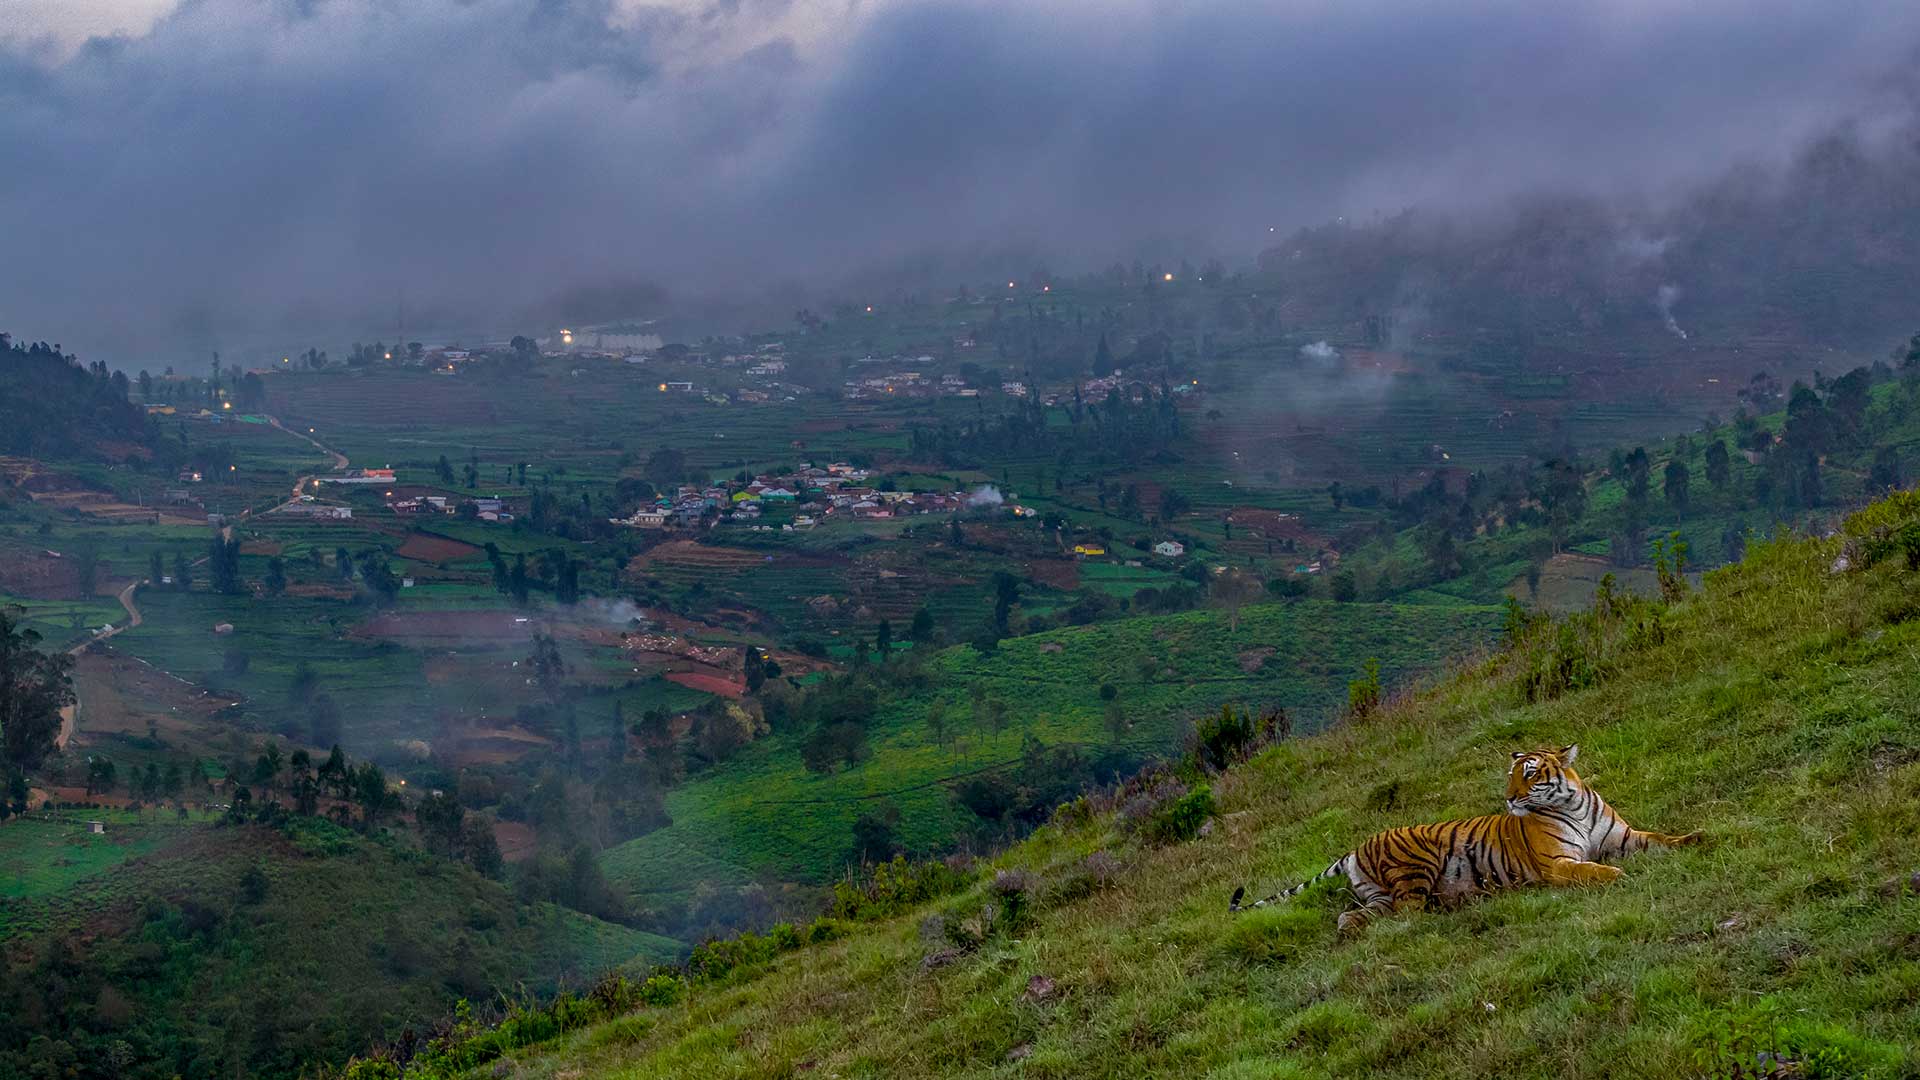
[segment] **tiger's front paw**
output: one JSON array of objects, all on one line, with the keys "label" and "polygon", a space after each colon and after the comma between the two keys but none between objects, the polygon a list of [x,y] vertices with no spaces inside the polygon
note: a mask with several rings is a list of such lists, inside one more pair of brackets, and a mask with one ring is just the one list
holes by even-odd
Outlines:
[{"label": "tiger's front paw", "polygon": [[1339,916],[1337,922],[1339,933],[1344,937],[1349,937],[1355,935],[1365,929],[1369,918],[1364,911],[1357,909],[1342,912]]}]

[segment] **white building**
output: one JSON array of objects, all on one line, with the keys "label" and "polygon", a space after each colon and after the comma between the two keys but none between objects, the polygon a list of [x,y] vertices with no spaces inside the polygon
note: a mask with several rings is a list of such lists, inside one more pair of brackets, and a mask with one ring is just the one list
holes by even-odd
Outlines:
[{"label": "white building", "polygon": [[1164,540],[1154,546],[1155,554],[1170,558],[1183,556],[1186,550],[1183,544],[1170,540]]}]

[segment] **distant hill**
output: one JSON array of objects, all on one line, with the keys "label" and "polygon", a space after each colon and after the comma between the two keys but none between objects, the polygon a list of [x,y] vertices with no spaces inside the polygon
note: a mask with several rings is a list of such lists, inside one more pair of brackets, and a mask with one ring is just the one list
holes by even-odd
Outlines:
[{"label": "distant hill", "polygon": [[[643,970],[678,953],[673,942],[548,905],[521,905],[507,888],[448,860],[352,833],[317,818],[295,819],[283,828],[181,822],[160,811],[56,811],[0,825],[0,1075],[147,1078],[186,1076],[294,1077],[383,1039],[398,1039],[409,1023],[447,1012],[459,997],[488,1001],[501,992],[553,992],[564,980],[584,983],[612,969]],[[90,835],[87,821],[104,820],[105,835]]]},{"label": "distant hill", "polygon": [[[1280,286],[1288,309],[1304,318],[1364,325],[1384,344],[1404,345],[1429,334],[1437,343],[1532,350],[1601,348],[1618,364],[1647,351],[1677,357],[1706,346],[1879,348],[1878,342],[1909,333],[1913,297],[1920,282],[1920,141],[1912,130],[1877,140],[1839,133],[1812,144],[1780,171],[1746,167],[1659,205],[1628,205],[1587,196],[1536,196],[1475,218],[1414,208],[1376,223],[1337,223],[1300,231],[1261,254],[1260,265]],[[1796,358],[1809,367],[1822,358],[1811,354]]]},{"label": "distant hill", "polygon": [[[1920,498],[1908,492],[1832,538],[1762,541],[1684,600],[1618,601],[1558,625],[1536,625],[1511,649],[1432,690],[1316,736],[1288,741],[1209,781],[1218,812],[1196,840],[1154,845],[1124,827],[1144,793],[1065,816],[973,877],[965,888],[821,945],[777,933],[700,967],[687,997],[627,998],[602,1025],[513,1052],[512,1075],[694,1077],[725,1075],[1191,1077],[1195,1078],[1752,1076],[1758,1060],[1775,1076],[1910,1077],[1920,1068],[1911,1034],[1920,1027],[1920,960],[1912,932],[1920,913],[1920,729],[1912,716],[1914,650],[1920,649]],[[1261,892],[1306,878],[1380,828],[1498,811],[1510,751],[1579,743],[1582,775],[1636,826],[1706,833],[1710,846],[1627,858],[1623,882],[1589,889],[1532,889],[1382,921],[1351,941],[1334,929],[1344,894],[1323,885],[1282,906],[1229,916],[1226,897],[1240,884]],[[437,1060],[420,1060],[407,1076],[489,1075],[503,1040],[477,1032]],[[376,1062],[359,1075],[395,1076],[393,1065]]]},{"label": "distant hill", "polygon": [[17,344],[7,334],[0,334],[0,453],[47,458],[79,457],[120,459],[144,455],[151,434],[144,410],[128,401],[129,380],[123,373],[109,372],[103,363],[83,368],[74,357],[47,343]]}]

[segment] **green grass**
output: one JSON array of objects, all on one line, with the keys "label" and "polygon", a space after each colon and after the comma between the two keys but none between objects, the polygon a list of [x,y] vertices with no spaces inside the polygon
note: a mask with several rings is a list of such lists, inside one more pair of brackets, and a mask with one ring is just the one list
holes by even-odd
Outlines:
[{"label": "green grass", "polygon": [[[1133,619],[1007,639],[990,658],[965,645],[941,651],[927,663],[934,688],[883,701],[871,725],[872,757],[854,768],[823,775],[807,772],[799,758],[796,735],[759,741],[721,768],[694,777],[667,797],[674,824],[610,850],[602,859],[611,876],[642,896],[657,891],[659,881],[696,882],[681,875],[687,850],[698,850],[727,869],[745,867],[803,881],[830,879],[841,871],[856,816],[884,799],[901,809],[900,838],[913,851],[945,846],[970,816],[952,804],[947,779],[1016,760],[1028,734],[1054,745],[1073,742],[1096,754],[1110,744],[1099,686],[1111,682],[1134,724],[1119,746],[1135,758],[1169,753],[1177,746],[1186,720],[1226,702],[1287,708],[1304,728],[1328,717],[1367,658],[1378,657],[1387,673],[1403,677],[1436,668],[1448,653],[1487,641],[1498,620],[1495,610],[1309,602],[1248,606],[1236,631],[1219,610]],[[1009,724],[999,734],[972,725],[970,688],[976,686],[1009,704]],[[955,741],[941,745],[926,729],[928,705],[942,699]]]},{"label": "green grass", "polygon": [[[23,1066],[19,1051],[46,1001],[124,1001],[125,1018],[64,1033],[82,1059],[99,1060],[120,1039],[149,1075],[297,1075],[317,1063],[340,1060],[372,1039],[394,1038],[415,1018],[446,1013],[459,996],[553,992],[620,968],[636,974],[682,953],[676,942],[544,904],[520,905],[506,888],[446,859],[428,856],[386,837],[360,837],[320,819],[296,819],[282,831],[259,826],[132,824],[128,813],[56,813],[57,821],[17,820],[0,823],[0,860],[35,891],[0,893],[0,942],[7,977],[0,991],[0,1074]],[[90,837],[90,866],[71,866],[63,833],[89,816],[110,819],[106,837]],[[87,888],[73,887],[82,868],[92,874]],[[258,891],[248,889],[246,875],[258,869]]]},{"label": "green grass", "polygon": [[[1578,1077],[1731,1075],[1756,1044],[1714,1050],[1759,1007],[1777,1016],[1778,1044],[1800,1057],[1824,1053],[1829,1075],[1900,1078],[1920,1071],[1911,1034],[1920,1028],[1920,898],[1905,886],[1920,830],[1919,576],[1889,564],[1864,573],[1830,574],[1839,541],[1791,540],[1755,546],[1745,564],[1712,574],[1701,592],[1663,615],[1664,641],[1618,652],[1600,684],[1542,704],[1524,704],[1510,663],[1498,657],[1363,722],[1285,743],[1213,782],[1222,814],[1207,837],[1171,848],[1140,847],[1101,815],[1080,826],[1051,826],[997,862],[1037,873],[1043,896],[1089,852],[1108,850],[1122,867],[1111,888],[1040,903],[1032,924],[931,969],[923,910],[787,956],[667,1005],[515,1057],[516,1077],[902,1076],[1195,1077]],[[1380,922],[1352,941],[1334,931],[1343,892],[1322,886],[1287,906],[1229,918],[1224,900],[1236,884],[1262,890],[1307,876],[1379,828],[1497,810],[1510,750],[1580,742],[1583,774],[1627,819],[1647,829],[1706,831],[1708,847],[1628,858],[1623,882],[1591,889],[1532,889]],[[933,905],[951,920],[980,910],[980,889]],[[1036,1000],[1028,981],[1042,975],[1054,989]]]},{"label": "green grass", "polygon": [[[0,825],[0,899],[14,901],[59,894],[132,858],[154,850],[184,826],[170,816],[136,815],[123,811],[103,810],[95,811],[52,811]],[[90,835],[87,821],[104,820],[108,831],[103,835]],[[6,908],[0,908],[0,937],[7,929]]]}]

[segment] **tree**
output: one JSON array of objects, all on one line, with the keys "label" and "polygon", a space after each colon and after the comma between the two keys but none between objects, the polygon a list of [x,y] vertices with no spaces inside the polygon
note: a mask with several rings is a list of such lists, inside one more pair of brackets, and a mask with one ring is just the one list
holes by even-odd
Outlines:
[{"label": "tree", "polygon": [[154,587],[160,587],[165,576],[163,559],[160,551],[156,550],[150,554],[148,573],[148,584]]},{"label": "tree", "polygon": [[1730,458],[1724,440],[1716,438],[1707,448],[1705,454],[1705,476],[1711,487],[1717,492],[1724,491],[1731,481]]},{"label": "tree", "polygon": [[679,450],[663,447],[652,452],[645,463],[643,475],[658,490],[669,490],[681,483],[686,473],[685,455]]},{"label": "tree", "polygon": [[1002,636],[1007,636],[1011,608],[1018,601],[1020,580],[1004,571],[996,571],[994,577],[996,596],[993,618],[994,629]]},{"label": "tree", "polygon": [[288,764],[289,788],[294,798],[296,813],[311,816],[317,811],[318,785],[313,774],[311,756],[305,748],[296,748],[290,756]]},{"label": "tree", "polygon": [[100,563],[97,545],[91,537],[85,537],[77,544],[73,554],[73,563],[76,575],[76,588],[83,597],[91,597],[97,592]]},{"label": "tree", "polygon": [[464,856],[475,871],[485,877],[498,879],[504,867],[504,862],[492,829],[486,820],[476,815],[468,815],[462,826],[462,850]]},{"label": "tree", "polygon": [[1903,487],[1904,477],[1898,447],[1887,445],[1879,448],[1876,452],[1868,475],[1867,486],[1869,492],[1878,495]]},{"label": "tree", "polygon": [[346,546],[337,546],[335,553],[335,564],[338,575],[344,580],[351,580],[354,566],[352,558]]},{"label": "tree", "polygon": [[875,636],[875,647],[881,663],[885,664],[891,655],[892,645],[892,630],[890,622],[883,618],[877,626]]},{"label": "tree", "polygon": [[257,759],[253,772],[253,783],[270,792],[276,787],[283,762],[282,752],[276,742],[268,742]]},{"label": "tree", "polygon": [[352,783],[352,770],[339,744],[333,743],[328,759],[316,771],[316,781],[325,789],[333,792],[339,798],[344,799],[350,794]]},{"label": "tree", "polygon": [[1664,471],[1664,495],[1669,504],[1679,511],[1684,511],[1688,504],[1688,492],[1690,480],[1690,470],[1684,462],[1677,457],[1669,461]]},{"label": "tree", "polygon": [[22,610],[0,605],[0,761],[19,769],[35,768],[54,747],[62,724],[61,710],[75,701],[70,676],[73,659],[64,653],[45,654],[38,649],[40,634],[19,624],[11,612]]},{"label": "tree", "polygon": [[533,673],[532,680],[551,702],[558,703],[564,688],[564,680],[569,668],[561,656],[554,638],[545,634],[535,633],[533,640],[533,649],[524,662]]},{"label": "tree", "polygon": [[363,582],[379,604],[391,603],[397,595],[401,587],[401,580],[392,570],[384,554],[374,549],[363,556],[360,566]]},{"label": "tree", "polygon": [[284,593],[288,583],[285,573],[283,561],[278,555],[269,558],[265,575],[262,580],[263,587],[268,596],[279,596]]},{"label": "tree", "polygon": [[244,583],[240,574],[240,541],[236,538],[224,538],[217,535],[210,543],[208,562],[210,587],[221,594],[236,595],[244,590]]},{"label": "tree", "polygon": [[743,659],[743,673],[746,689],[749,694],[757,694],[764,684],[766,675],[761,650],[756,646],[750,644],[742,647]]},{"label": "tree", "polygon": [[1159,512],[1162,523],[1170,523],[1180,515],[1188,510],[1191,505],[1190,501],[1183,493],[1170,486],[1163,489],[1159,506]]},{"label": "tree", "polygon": [[1345,494],[1340,481],[1334,481],[1328,485],[1327,491],[1335,511],[1340,511],[1343,507],[1345,500]]},{"label": "tree", "polygon": [[455,482],[455,475],[449,459],[445,454],[440,454],[436,466],[436,475],[442,484],[451,485]]},{"label": "tree", "polygon": [[182,592],[190,591],[192,582],[192,568],[184,554],[176,553],[174,557],[174,588]]},{"label": "tree", "polygon": [[892,858],[900,849],[895,829],[900,819],[900,810],[891,803],[884,803],[879,806],[862,812],[852,826],[853,854],[854,861],[864,864],[884,862]]},{"label": "tree", "polygon": [[1104,378],[1111,375],[1114,369],[1113,355],[1104,331],[1099,337],[1092,365],[1093,375],[1097,378]]},{"label": "tree", "polygon": [[439,791],[434,791],[416,805],[414,813],[425,846],[433,853],[447,857],[455,857],[461,853],[465,812],[455,796]]},{"label": "tree", "polygon": [[1351,602],[1357,598],[1358,593],[1356,580],[1352,571],[1343,569],[1332,576],[1330,583],[1331,596],[1336,601],[1344,603]]},{"label": "tree", "polygon": [[1237,632],[1240,609],[1245,604],[1257,599],[1264,591],[1264,587],[1257,577],[1243,570],[1234,569],[1214,576],[1210,588],[1214,601],[1227,611],[1230,633]]},{"label": "tree", "polygon": [[924,644],[929,643],[933,640],[935,628],[934,619],[929,609],[923,605],[916,611],[910,626],[909,635],[911,640],[918,644]]},{"label": "tree", "polygon": [[116,780],[116,767],[113,761],[103,756],[88,757],[85,784],[85,793],[89,796],[109,793],[113,790]]},{"label": "tree", "polygon": [[645,711],[641,719],[634,727],[635,734],[639,736],[643,745],[650,750],[657,751],[669,747],[674,739],[672,715],[666,709],[655,707]]}]

